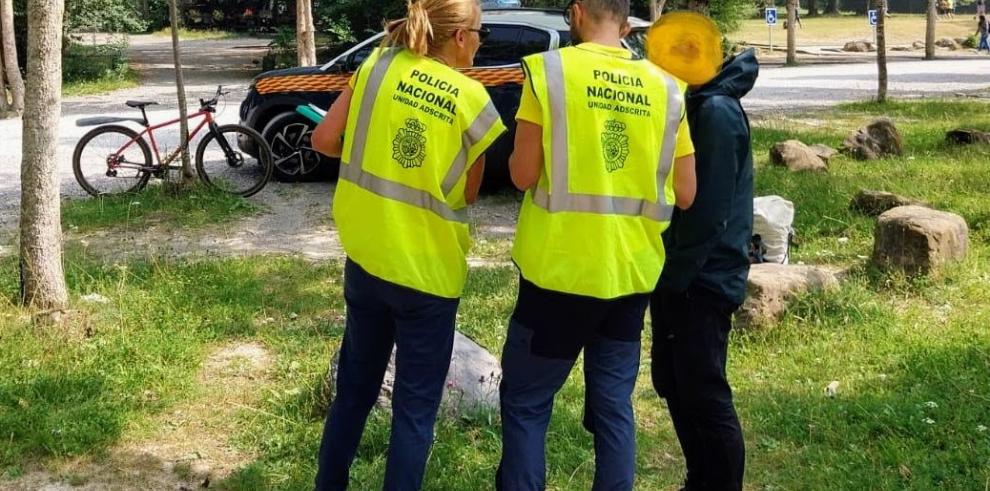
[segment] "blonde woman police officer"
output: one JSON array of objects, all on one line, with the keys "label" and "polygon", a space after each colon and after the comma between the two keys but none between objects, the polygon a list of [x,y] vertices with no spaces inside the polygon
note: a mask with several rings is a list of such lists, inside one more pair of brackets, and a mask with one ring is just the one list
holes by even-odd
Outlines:
[{"label": "blonde woman police officer", "polygon": [[476,200],[483,172],[485,151],[506,130],[484,86],[456,70],[470,66],[487,30],[482,28],[477,0],[411,0],[407,17],[387,24],[387,41],[366,60],[313,134],[314,146],[323,154],[341,158],[340,176],[332,210],[347,257],[345,269],[346,330],[340,350],[336,396],[329,409],[320,450],[317,490],[346,489],[349,471],[368,415],[377,398],[393,345],[396,349],[396,375],[392,407],[392,427],[384,481],[386,490],[419,489],[433,438],[433,428],[452,351],[456,311],[467,273],[465,256],[470,244],[465,206]]}]

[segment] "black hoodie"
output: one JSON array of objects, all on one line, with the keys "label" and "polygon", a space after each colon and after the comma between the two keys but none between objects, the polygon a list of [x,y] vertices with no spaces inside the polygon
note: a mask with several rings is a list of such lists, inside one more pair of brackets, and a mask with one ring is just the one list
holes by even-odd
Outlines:
[{"label": "black hoodie", "polygon": [[753,207],[753,164],[749,123],[739,100],[753,88],[760,68],[753,51],[749,50],[726,61],[717,77],[707,84],[687,94],[687,113],[693,142],[696,149],[697,193],[694,203],[688,211],[675,210],[670,227],[664,234],[666,262],[659,284],[660,288],[681,292],[691,289],[699,289],[740,305],[745,297],[749,266],[748,251],[752,233]]}]

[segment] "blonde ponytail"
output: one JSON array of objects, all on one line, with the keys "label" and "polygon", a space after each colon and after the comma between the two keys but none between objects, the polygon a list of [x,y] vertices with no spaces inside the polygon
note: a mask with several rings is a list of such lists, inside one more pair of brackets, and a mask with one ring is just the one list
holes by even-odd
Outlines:
[{"label": "blonde ponytail", "polygon": [[394,46],[406,48],[421,56],[431,54],[453,36],[458,29],[471,28],[480,10],[476,0],[407,0],[407,17],[386,23],[386,35],[383,41],[383,46]]}]

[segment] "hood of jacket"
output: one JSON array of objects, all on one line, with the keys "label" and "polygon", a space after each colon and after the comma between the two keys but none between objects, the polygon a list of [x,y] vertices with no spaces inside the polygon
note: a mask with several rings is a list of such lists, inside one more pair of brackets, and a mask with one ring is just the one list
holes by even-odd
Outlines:
[{"label": "hood of jacket", "polygon": [[688,106],[695,105],[713,96],[726,96],[736,99],[741,99],[753,89],[759,73],[759,64],[754,51],[751,49],[727,59],[723,64],[721,71],[714,79],[697,89],[690,91],[688,95]]}]

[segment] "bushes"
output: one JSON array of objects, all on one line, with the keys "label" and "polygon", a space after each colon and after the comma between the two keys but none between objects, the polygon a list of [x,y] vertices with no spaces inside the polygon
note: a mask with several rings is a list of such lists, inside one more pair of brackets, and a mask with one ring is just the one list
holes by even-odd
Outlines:
[{"label": "bushes", "polygon": [[962,45],[965,48],[976,49],[979,44],[979,40],[976,34],[970,34]]},{"label": "bushes", "polygon": [[63,83],[86,82],[109,78],[122,78],[129,72],[125,50],[128,44],[123,40],[112,40],[107,44],[90,45],[86,44],[72,43],[63,51]]}]

